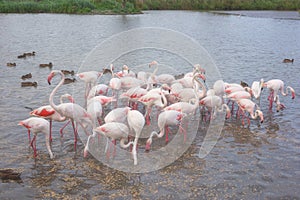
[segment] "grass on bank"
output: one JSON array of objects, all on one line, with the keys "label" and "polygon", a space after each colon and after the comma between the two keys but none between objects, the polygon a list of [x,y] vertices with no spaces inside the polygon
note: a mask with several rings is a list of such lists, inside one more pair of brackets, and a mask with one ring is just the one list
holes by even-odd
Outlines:
[{"label": "grass on bank", "polygon": [[123,3],[122,1],[108,0],[104,0],[100,1],[92,0],[18,0],[10,1],[0,0],[0,12],[3,13],[56,13],[79,14],[121,14],[136,13],[140,11],[135,8],[134,4],[127,2]]},{"label": "grass on bank", "polygon": [[0,0],[0,13],[57,13],[80,14],[127,14],[140,13],[141,10],[300,10],[300,0]]}]

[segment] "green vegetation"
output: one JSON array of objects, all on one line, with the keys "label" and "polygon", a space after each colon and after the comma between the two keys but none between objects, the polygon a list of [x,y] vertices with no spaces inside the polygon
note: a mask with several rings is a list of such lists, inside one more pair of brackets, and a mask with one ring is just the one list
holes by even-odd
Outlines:
[{"label": "green vegetation", "polygon": [[300,0],[142,0],[140,1],[136,1],[138,6],[143,9],[164,10],[179,10],[177,9],[184,10],[296,10],[300,9]]},{"label": "green vegetation", "polygon": [[0,0],[0,12],[3,13],[57,13],[80,14],[123,14],[136,13],[141,12],[137,9],[136,9],[134,4],[128,1],[120,0],[119,1],[115,0],[16,0],[10,1]]},{"label": "green vegetation", "polygon": [[0,0],[0,13],[58,13],[81,14],[127,14],[140,13],[140,10],[300,10],[300,0],[9,0]]}]

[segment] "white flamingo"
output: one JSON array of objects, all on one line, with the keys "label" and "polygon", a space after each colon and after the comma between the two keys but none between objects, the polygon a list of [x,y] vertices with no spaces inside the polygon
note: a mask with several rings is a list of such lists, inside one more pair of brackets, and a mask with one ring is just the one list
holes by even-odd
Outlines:
[{"label": "white flamingo", "polygon": [[31,117],[20,122],[17,124],[23,126],[28,129],[28,134],[30,138],[30,132],[31,132],[35,135],[30,143],[30,144],[34,151],[34,157],[38,156],[37,155],[36,146],[36,137],[38,133],[42,133],[45,134],[46,146],[49,153],[51,159],[54,158],[53,154],[51,150],[49,138],[49,122],[46,120],[42,118],[36,117]]},{"label": "white flamingo", "polygon": [[[81,125],[87,135],[89,135],[86,128],[90,125],[92,125],[92,123],[89,115],[84,108],[83,109],[80,105],[73,103],[64,103],[57,105],[54,103],[53,98],[58,89],[62,84],[63,86],[65,76],[64,75],[61,71],[57,70],[53,70],[48,76],[48,83],[51,84],[51,82],[52,78],[58,74],[61,76],[61,79],[57,86],[55,87],[51,93],[49,98],[49,102],[52,108],[56,111],[62,116],[66,117],[66,118],[71,120],[73,128],[74,134],[74,148],[76,151],[77,137],[77,129],[78,125]],[[74,122],[76,122],[76,128],[74,123]]]},{"label": "white flamingo", "polygon": [[177,111],[175,110],[168,110],[161,113],[160,114],[158,118],[158,121],[159,133],[158,133],[155,131],[152,132],[146,143],[146,148],[145,146],[146,151],[150,150],[151,145],[152,143],[152,139],[155,135],[156,136],[159,138],[163,137],[165,133],[165,129],[166,131],[166,140],[165,138],[166,144],[169,140],[168,136],[169,130],[168,126],[179,126],[179,129],[183,132],[184,136],[184,142],[186,139],[186,132],[180,125],[182,120],[185,116],[185,114]]}]

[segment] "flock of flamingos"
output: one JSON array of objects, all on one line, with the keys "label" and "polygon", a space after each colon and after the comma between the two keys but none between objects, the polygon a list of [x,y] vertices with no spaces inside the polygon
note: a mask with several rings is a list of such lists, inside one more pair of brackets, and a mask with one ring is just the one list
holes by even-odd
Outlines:
[{"label": "flock of flamingos", "polygon": [[[215,115],[219,112],[226,112],[226,119],[234,114],[234,107],[238,107],[235,113],[237,118],[241,118],[243,126],[245,118],[250,126],[250,119],[259,119],[262,124],[264,117],[259,105],[253,101],[260,98],[261,91],[265,88],[269,89],[269,107],[271,111],[274,103],[278,112],[286,107],[280,101],[279,95],[287,96],[290,91],[293,100],[295,96],[295,90],[289,86],[285,87],[283,81],[278,79],[254,81],[250,87],[245,83],[227,83],[219,80],[214,83],[213,88],[207,88],[205,70],[197,63],[190,72],[178,77],[168,74],[157,74],[160,64],[153,60],[148,66],[154,69],[153,73],[142,72],[134,73],[125,64],[120,72],[114,72],[113,65],[101,72],[95,71],[89,71],[76,74],[77,77],[85,83],[85,105],[81,106],[75,103],[73,98],[70,94],[61,95],[60,104],[55,104],[53,99],[58,89],[64,84],[65,76],[61,70],[54,70],[47,76],[49,85],[55,76],[60,75],[60,81],[49,95],[49,104],[38,108],[29,113],[32,116],[18,123],[28,129],[28,136],[30,144],[34,152],[34,157],[37,157],[36,136],[39,132],[45,134],[46,146],[51,159],[54,158],[51,148],[52,134],[52,121],[67,122],[59,131],[63,137],[63,129],[71,122],[74,133],[74,148],[76,149],[79,125],[88,137],[84,150],[84,157],[89,153],[89,144],[95,136],[105,135],[115,146],[118,139],[122,148],[130,147],[134,164],[137,165],[137,150],[138,140],[144,126],[150,125],[157,117],[158,132],[153,131],[147,139],[145,149],[150,151],[153,137],[161,138],[166,135],[165,139],[168,143],[169,126],[177,126],[186,138],[186,131],[181,125],[182,119],[194,115],[199,109],[203,120],[214,120]],[[112,75],[108,84],[98,82],[103,75]],[[105,111],[109,104],[113,105],[109,111],[105,115]],[[118,107],[120,98],[124,103]],[[151,110],[155,106],[156,116]],[[30,132],[35,135],[31,141]],[[109,153],[108,147],[108,142],[105,150]],[[128,136],[135,136],[132,141]]]}]

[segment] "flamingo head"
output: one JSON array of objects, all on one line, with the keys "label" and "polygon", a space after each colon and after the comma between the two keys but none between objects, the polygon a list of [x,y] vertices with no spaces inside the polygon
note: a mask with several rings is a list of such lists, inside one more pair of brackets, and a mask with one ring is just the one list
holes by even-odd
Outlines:
[{"label": "flamingo head", "polygon": [[289,87],[291,91],[292,97],[293,100],[295,97],[295,92],[293,88]]},{"label": "flamingo head", "polygon": [[49,85],[51,85],[51,81],[54,76],[56,75],[55,71],[52,71],[48,76],[47,80]]},{"label": "flamingo head", "polygon": [[145,151],[148,151],[146,152],[150,151],[151,146],[152,142],[152,138],[150,137],[147,141],[145,147]]},{"label": "flamingo head", "polygon": [[153,65],[157,65],[158,63],[158,62],[154,60],[155,61],[153,61],[149,64],[149,68],[153,66]]},{"label": "flamingo head", "polygon": [[263,113],[263,112],[259,110],[254,111],[256,112],[256,114],[260,117],[260,121],[262,124],[264,120]]},{"label": "flamingo head", "polygon": [[165,83],[161,85],[161,89],[168,91],[170,94],[171,90],[171,88],[167,83],[166,85]]},{"label": "flamingo head", "polygon": [[85,159],[88,155],[88,150],[89,152],[88,145],[89,144],[87,144],[84,149],[84,157]]},{"label": "flamingo head", "polygon": [[200,73],[199,72],[198,77],[202,79],[205,84],[206,78],[206,76],[204,74]]}]

